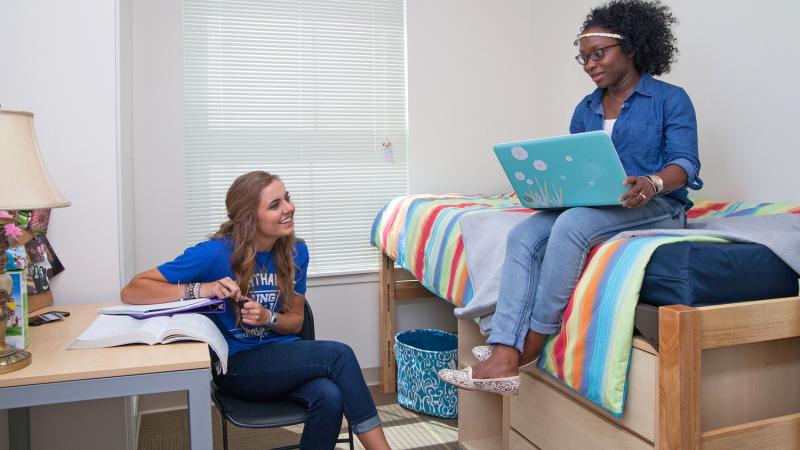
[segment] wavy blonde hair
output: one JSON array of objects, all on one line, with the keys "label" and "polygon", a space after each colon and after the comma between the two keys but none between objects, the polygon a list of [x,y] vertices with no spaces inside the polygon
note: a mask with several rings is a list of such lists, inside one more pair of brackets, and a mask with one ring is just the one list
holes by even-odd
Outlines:
[{"label": "wavy blonde hair", "polygon": [[[212,236],[212,238],[230,238],[235,246],[231,258],[231,267],[235,275],[237,284],[244,295],[250,297],[250,281],[256,269],[256,248],[254,239],[258,229],[258,211],[261,201],[261,191],[275,181],[280,181],[279,177],[264,171],[253,171],[238,177],[229,188],[226,197],[226,206],[228,218]],[[276,271],[278,288],[280,292],[280,300],[286,308],[291,307],[294,295],[294,283],[295,271],[294,256],[296,240],[294,233],[277,240],[272,249],[273,261]],[[241,315],[238,303],[236,307],[237,323],[241,323]]]}]

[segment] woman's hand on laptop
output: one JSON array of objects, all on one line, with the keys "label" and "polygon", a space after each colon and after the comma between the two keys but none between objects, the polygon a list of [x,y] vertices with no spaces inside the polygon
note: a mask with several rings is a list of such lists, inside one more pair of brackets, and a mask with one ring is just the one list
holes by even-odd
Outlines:
[{"label": "woman's hand on laptop", "polygon": [[623,207],[630,208],[637,208],[646,204],[655,194],[655,190],[652,183],[645,177],[629,176],[624,180],[624,184],[630,186],[627,192],[620,197]]}]

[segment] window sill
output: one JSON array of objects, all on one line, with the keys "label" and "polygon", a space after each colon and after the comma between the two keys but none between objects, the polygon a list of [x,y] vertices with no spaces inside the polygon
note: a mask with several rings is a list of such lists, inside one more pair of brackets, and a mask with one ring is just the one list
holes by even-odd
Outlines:
[{"label": "window sill", "polygon": [[309,275],[307,282],[307,287],[354,284],[378,282],[378,271],[370,271],[368,272],[363,272],[341,273],[325,275]]}]

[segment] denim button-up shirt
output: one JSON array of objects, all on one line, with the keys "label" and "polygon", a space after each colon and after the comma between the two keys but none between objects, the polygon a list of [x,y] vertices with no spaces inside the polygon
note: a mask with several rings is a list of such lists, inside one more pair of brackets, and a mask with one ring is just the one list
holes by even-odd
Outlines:
[{"label": "denim button-up shirt", "polygon": [[[695,112],[689,96],[682,88],[653,78],[648,74],[642,74],[632,94],[625,101],[614,125],[611,137],[626,173],[630,176],[640,176],[658,172],[668,164],[680,165],[688,176],[687,186],[667,194],[685,205],[687,211],[693,203],[688,200],[688,187],[696,190],[702,188],[703,182],[698,176],[700,165],[698,154],[697,126]],[[598,88],[577,105],[570,124],[570,134],[603,129],[604,115],[602,100],[604,89]]]}]

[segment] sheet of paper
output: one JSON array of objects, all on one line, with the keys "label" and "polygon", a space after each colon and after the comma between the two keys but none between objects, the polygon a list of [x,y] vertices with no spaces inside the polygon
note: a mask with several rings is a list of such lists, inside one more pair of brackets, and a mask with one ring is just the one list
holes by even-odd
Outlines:
[{"label": "sheet of paper", "polygon": [[144,313],[152,311],[157,311],[173,309],[185,309],[194,305],[204,303],[210,300],[207,298],[198,298],[200,299],[182,300],[164,303],[136,305],[126,304],[100,308],[97,311],[102,314],[125,314]]}]

